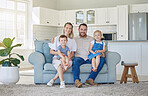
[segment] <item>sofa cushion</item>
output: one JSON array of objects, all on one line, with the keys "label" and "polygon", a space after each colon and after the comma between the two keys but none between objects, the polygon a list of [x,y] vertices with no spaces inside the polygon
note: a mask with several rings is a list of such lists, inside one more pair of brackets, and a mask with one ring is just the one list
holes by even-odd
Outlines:
[{"label": "sofa cushion", "polygon": [[[84,64],[80,66],[80,72],[83,73],[90,73],[91,71],[91,66],[92,68],[91,64]],[[56,70],[52,64],[50,63],[46,63],[44,66],[44,71],[52,71],[56,72]],[[105,63],[101,71],[99,72],[102,73],[106,73],[107,71],[107,65]],[[72,72],[72,67],[71,67],[65,72]]]},{"label": "sofa cushion", "polygon": [[55,67],[50,63],[46,63],[44,66],[44,70],[49,71],[56,71]]},{"label": "sofa cushion", "polygon": [[36,40],[34,41],[35,47],[35,51],[42,53],[45,57],[45,62],[47,63],[51,63],[52,61],[53,56],[54,55],[50,54],[50,49],[48,45],[48,43],[51,41],[49,40],[40,41]]},{"label": "sofa cushion", "polygon": [[43,43],[43,55],[44,53],[46,63],[52,63],[52,60],[53,56],[54,55],[50,54],[50,49],[48,45],[48,43]]},{"label": "sofa cushion", "polygon": [[[84,64],[80,66],[80,69],[81,73],[91,72],[92,64]],[[105,63],[102,69],[99,73],[106,73],[107,71],[107,65]]]}]

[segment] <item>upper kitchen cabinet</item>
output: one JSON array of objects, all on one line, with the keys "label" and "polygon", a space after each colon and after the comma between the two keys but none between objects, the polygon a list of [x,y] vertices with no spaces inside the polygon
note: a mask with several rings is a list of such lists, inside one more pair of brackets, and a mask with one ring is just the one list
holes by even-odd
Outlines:
[{"label": "upper kitchen cabinet", "polygon": [[128,5],[120,5],[122,6],[117,6],[118,14],[118,18],[117,31],[117,40],[128,40]]},{"label": "upper kitchen cabinet", "polygon": [[95,18],[96,14],[95,16],[95,10],[87,10],[86,13],[86,18],[87,22],[86,20],[87,24],[95,24],[95,22],[96,16]]},{"label": "upper kitchen cabinet", "polygon": [[90,24],[94,25],[92,24],[96,24],[96,13],[95,9],[89,9],[85,10],[76,10],[75,14],[76,18],[75,16],[75,21],[77,25],[83,23]]},{"label": "upper kitchen cabinet", "polygon": [[57,26],[58,24],[58,11],[51,9],[40,7],[34,7],[33,9],[32,16],[33,24],[37,24],[49,26]]},{"label": "upper kitchen cabinet", "polygon": [[68,22],[72,23],[74,26],[75,22],[75,10],[66,10],[62,11],[59,11],[59,21],[58,25],[63,26],[64,26],[65,23]]},{"label": "upper kitchen cabinet", "polygon": [[97,24],[100,25],[117,25],[117,8],[115,7],[112,7],[108,8],[99,8],[96,10]]},{"label": "upper kitchen cabinet", "polygon": [[148,4],[132,4],[134,5],[130,5],[130,13],[135,13],[144,12],[148,12]]},{"label": "upper kitchen cabinet", "polygon": [[75,14],[76,18],[75,17],[76,21],[75,19],[77,25],[78,24],[84,23],[84,11],[79,11],[81,10],[75,12],[76,16]]}]

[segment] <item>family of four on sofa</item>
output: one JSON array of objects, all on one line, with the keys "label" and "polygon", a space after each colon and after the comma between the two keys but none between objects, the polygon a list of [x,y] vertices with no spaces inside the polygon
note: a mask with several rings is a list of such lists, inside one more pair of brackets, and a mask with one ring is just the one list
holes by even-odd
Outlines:
[{"label": "family of four on sofa", "polygon": [[85,83],[91,85],[97,85],[97,83],[94,83],[94,81],[98,74],[101,70],[105,62],[105,55],[104,53],[106,48],[105,47],[105,43],[101,41],[101,37],[102,37],[101,31],[97,30],[94,33],[94,38],[87,35],[87,25],[83,23],[79,25],[78,32],[79,30],[79,36],[78,36],[74,38],[73,30],[73,26],[71,23],[67,22],[64,26],[63,35],[55,37],[52,41],[53,44],[49,44],[50,50],[50,54],[53,54],[54,56],[52,61],[52,65],[54,66],[57,71],[57,72],[54,78],[51,79],[47,84],[47,85],[52,86],[55,80],[58,78],[60,79],[60,88],[65,88],[65,83],[63,79],[63,73],[69,69],[67,68],[72,66],[72,71],[75,85],[79,88],[83,86],[82,85],[81,80],[79,76],[80,74],[80,66],[84,64],[91,64],[92,62],[92,69],[88,78]]}]

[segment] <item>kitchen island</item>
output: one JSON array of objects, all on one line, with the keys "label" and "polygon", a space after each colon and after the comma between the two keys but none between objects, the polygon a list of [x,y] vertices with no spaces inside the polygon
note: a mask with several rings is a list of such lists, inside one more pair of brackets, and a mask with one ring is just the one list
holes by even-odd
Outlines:
[{"label": "kitchen island", "polygon": [[[107,41],[108,43],[108,51],[112,51],[117,52],[121,55],[121,61],[127,62],[130,62],[128,63],[133,62],[131,63],[137,62],[138,64],[138,66],[136,66],[136,70],[138,75],[148,76],[148,40],[117,40],[115,41]],[[116,68],[117,74],[122,74],[123,70],[123,66],[121,66],[121,62],[117,65],[117,70]]]}]

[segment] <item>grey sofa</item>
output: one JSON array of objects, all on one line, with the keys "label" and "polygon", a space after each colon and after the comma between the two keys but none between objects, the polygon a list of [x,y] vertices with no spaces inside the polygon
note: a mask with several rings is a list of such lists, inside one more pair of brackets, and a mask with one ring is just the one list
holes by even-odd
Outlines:
[{"label": "grey sofa", "polygon": [[[34,45],[35,43],[35,52],[34,52],[30,54],[28,59],[30,63],[34,65],[34,82],[35,84],[46,83],[55,76],[56,72],[56,70],[52,64],[51,65],[53,55],[50,54],[50,48],[48,46],[49,41],[48,40],[42,41],[35,40]],[[116,82],[116,66],[120,61],[121,57],[120,56],[117,52],[112,52],[106,51],[106,62],[103,67],[101,71],[99,73],[95,80],[96,83],[112,83]],[[80,66],[80,74],[81,82],[84,84],[89,75],[91,70],[91,64],[82,64],[84,65]],[[65,81],[65,83],[74,83],[73,79],[72,68],[70,68],[64,73],[63,77]],[[58,78],[55,82],[55,83],[59,83],[59,79]],[[107,46],[107,43],[106,44]]]}]

